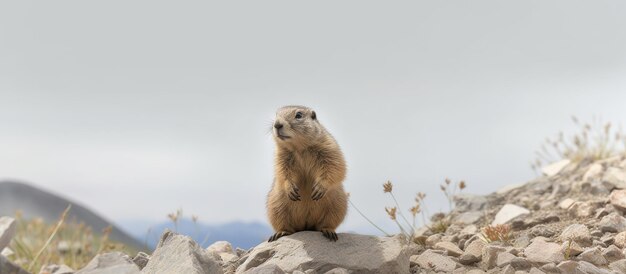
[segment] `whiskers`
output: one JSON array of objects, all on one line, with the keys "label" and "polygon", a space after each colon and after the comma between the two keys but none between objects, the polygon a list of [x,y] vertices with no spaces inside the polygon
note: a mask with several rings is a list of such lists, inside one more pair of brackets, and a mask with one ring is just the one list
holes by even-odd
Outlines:
[{"label": "whiskers", "polygon": [[266,129],[266,134],[269,135],[273,135],[273,130],[274,120],[269,120],[268,122],[267,120],[266,126],[267,124]]}]

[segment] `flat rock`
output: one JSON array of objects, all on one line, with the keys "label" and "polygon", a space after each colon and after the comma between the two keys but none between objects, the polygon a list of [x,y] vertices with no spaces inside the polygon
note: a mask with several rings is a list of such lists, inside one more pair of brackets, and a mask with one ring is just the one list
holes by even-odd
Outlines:
[{"label": "flat rock", "polygon": [[609,271],[604,269],[602,269],[588,262],[584,261],[580,261],[579,263],[578,261],[578,266],[579,267],[575,268],[583,273],[590,274],[613,274]]},{"label": "flat rock", "polygon": [[597,247],[595,248],[591,248],[584,251],[579,255],[579,259],[593,264],[599,266],[605,265],[609,263],[608,262],[604,257],[602,254],[601,250]]},{"label": "flat rock", "polygon": [[530,213],[530,211],[525,208],[516,205],[510,204],[505,204],[498,212],[495,217],[492,223],[491,222],[492,225],[505,224],[518,217],[526,215]]},{"label": "flat rock", "polygon": [[435,249],[443,250],[447,252],[447,254],[451,256],[456,257],[460,256],[463,252],[457,245],[451,242],[447,242],[443,241],[435,244]]},{"label": "flat rock", "polygon": [[612,262],[620,260],[626,258],[626,257],[617,246],[614,245],[610,245],[610,246],[603,250],[602,251],[602,256],[608,260],[608,262]]},{"label": "flat rock", "polygon": [[572,240],[584,247],[592,245],[592,240],[591,235],[589,229],[585,225],[579,224],[573,224],[563,229],[560,238],[563,242],[570,240]]},{"label": "flat rock", "polygon": [[14,218],[8,217],[0,217],[0,251],[1,251],[6,247],[7,247],[13,238],[16,232],[16,224]]},{"label": "flat rock", "polygon": [[513,259],[517,257],[516,256],[510,253],[506,252],[501,252],[497,254],[496,264],[498,267],[502,267],[510,264]]},{"label": "flat rock", "polygon": [[340,239],[336,242],[332,242],[323,237],[321,233],[306,231],[282,237],[278,241],[262,243],[254,248],[245,260],[237,269],[237,273],[242,273],[263,265],[275,265],[287,273],[302,269],[312,270],[316,273],[322,273],[337,267],[348,269],[357,273],[409,273],[409,256],[405,238],[400,235],[392,237],[381,237],[343,233],[338,235]]},{"label": "flat rock", "polygon": [[0,256],[0,274],[29,274],[29,272],[28,272],[17,265],[13,263],[3,256]]},{"label": "flat rock", "polygon": [[626,189],[626,171],[623,169],[614,167],[610,167],[605,173],[602,179],[604,183],[614,188],[621,189]]},{"label": "flat rock", "polygon": [[614,244],[615,245],[620,248],[625,248],[626,246],[626,231],[622,232],[621,232],[614,236]]},{"label": "flat rock", "polygon": [[[411,260],[418,264],[421,268],[428,269],[439,272],[450,273],[456,268],[456,262],[455,262],[447,256],[436,253],[431,250],[427,250],[420,255],[416,256],[411,256]],[[405,272],[379,272],[382,273],[407,273]]]},{"label": "flat rock", "polygon": [[111,253],[106,253],[98,255],[91,260],[84,268],[76,272],[76,274],[136,274],[141,273],[140,269],[138,268],[136,264],[132,262],[128,256],[120,252],[113,252]]},{"label": "flat rock", "polygon": [[559,203],[559,207],[562,209],[567,209],[573,204],[576,202],[575,200],[570,198],[566,198]]},{"label": "flat rock", "polygon": [[610,203],[615,207],[621,210],[626,210],[626,189],[619,189],[611,192],[609,199]]},{"label": "flat rock", "polygon": [[485,270],[491,269],[497,265],[497,258],[499,253],[506,252],[506,249],[502,247],[493,245],[487,245],[483,247],[482,253],[481,268]]},{"label": "flat rock", "polygon": [[556,175],[561,171],[568,165],[572,162],[568,159],[564,159],[550,164],[542,168],[542,172],[545,176],[550,177]]},{"label": "flat rock", "polygon": [[614,233],[621,232],[626,230],[626,218],[623,217],[619,214],[614,212],[610,214],[603,217],[602,218],[598,224],[598,226],[602,232],[610,232]]},{"label": "flat rock", "polygon": [[188,236],[179,235],[168,230],[161,236],[160,241],[157,246],[145,268],[143,268],[142,273],[158,274],[177,273],[201,274],[202,273],[223,273],[222,268],[213,254],[207,251],[202,248]]},{"label": "flat rock", "polygon": [[542,239],[534,240],[529,246],[525,248],[524,253],[526,257],[530,262],[537,263],[552,263],[550,262],[558,263],[564,260],[564,256],[561,250],[561,245],[555,243],[547,242]]},{"label": "flat rock", "polygon": [[619,260],[609,264],[609,268],[612,270],[616,271],[619,273],[626,273],[626,259],[622,259],[620,260]]},{"label": "flat rock", "polygon": [[482,257],[482,251],[486,244],[484,241],[479,239],[480,240],[475,240],[470,243],[465,247],[464,254],[469,254],[474,256],[479,259],[483,258]]}]

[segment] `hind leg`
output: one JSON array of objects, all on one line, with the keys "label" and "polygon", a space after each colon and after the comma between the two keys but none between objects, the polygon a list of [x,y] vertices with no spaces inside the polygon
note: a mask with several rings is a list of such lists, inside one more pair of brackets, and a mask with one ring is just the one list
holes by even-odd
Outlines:
[{"label": "hind leg", "polygon": [[343,222],[347,212],[347,197],[342,187],[333,191],[329,191],[319,202],[319,210],[318,223],[316,227],[316,230],[321,232],[323,236],[332,241],[338,241],[338,236],[335,231],[338,226]]}]

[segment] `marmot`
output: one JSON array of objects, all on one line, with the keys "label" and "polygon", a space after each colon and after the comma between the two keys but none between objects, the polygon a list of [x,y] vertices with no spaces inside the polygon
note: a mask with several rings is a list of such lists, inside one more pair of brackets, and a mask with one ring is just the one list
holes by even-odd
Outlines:
[{"label": "marmot", "polygon": [[342,184],[346,174],[346,164],[342,153],[335,140],[319,122],[315,110],[302,106],[286,106],[277,110],[272,131],[276,143],[275,158],[275,173],[274,182],[268,196],[267,205],[268,217],[276,233],[269,238],[270,242],[299,231],[320,231],[324,236],[332,241],[337,241],[338,237],[335,230],[342,222],[346,215],[348,198]]}]

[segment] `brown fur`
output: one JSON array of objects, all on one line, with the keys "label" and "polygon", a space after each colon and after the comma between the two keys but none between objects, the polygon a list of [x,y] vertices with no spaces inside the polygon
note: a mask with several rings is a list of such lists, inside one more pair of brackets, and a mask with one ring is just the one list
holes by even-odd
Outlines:
[{"label": "brown fur", "polygon": [[[276,142],[275,161],[275,176],[272,188],[268,195],[267,210],[270,222],[276,232],[269,240],[272,241],[284,236],[300,231],[308,230],[319,231],[326,237],[334,241],[338,240],[335,230],[342,222],[347,212],[347,197],[342,184],[346,174],[346,165],[341,151],[335,140],[319,122],[314,111],[308,108],[300,106],[288,106],[279,109],[276,114],[275,124],[281,124],[282,128],[273,127],[273,134]],[[302,118],[295,118],[299,111]],[[280,136],[289,136],[286,139]]]}]

